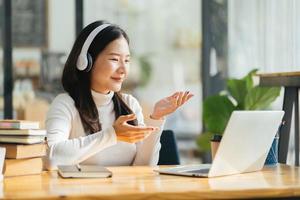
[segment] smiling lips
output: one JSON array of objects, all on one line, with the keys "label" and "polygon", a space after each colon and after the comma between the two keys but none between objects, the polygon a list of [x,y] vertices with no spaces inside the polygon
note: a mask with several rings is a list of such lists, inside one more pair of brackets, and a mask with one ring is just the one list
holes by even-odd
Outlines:
[{"label": "smiling lips", "polygon": [[112,77],[110,78],[117,82],[122,82],[123,80],[123,78],[119,77]]}]

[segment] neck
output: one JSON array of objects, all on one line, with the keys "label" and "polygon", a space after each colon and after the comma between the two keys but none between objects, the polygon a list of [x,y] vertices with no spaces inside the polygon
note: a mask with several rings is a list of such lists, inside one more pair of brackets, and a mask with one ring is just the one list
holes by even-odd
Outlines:
[{"label": "neck", "polygon": [[109,93],[104,93],[106,94],[97,91],[91,90],[93,99],[96,105],[97,106],[101,106],[109,104],[112,100],[112,98],[114,94],[114,92],[112,91],[107,92]]},{"label": "neck", "polygon": [[106,95],[110,93],[112,91],[108,90],[104,90],[93,88],[91,88],[92,91],[102,94]]}]

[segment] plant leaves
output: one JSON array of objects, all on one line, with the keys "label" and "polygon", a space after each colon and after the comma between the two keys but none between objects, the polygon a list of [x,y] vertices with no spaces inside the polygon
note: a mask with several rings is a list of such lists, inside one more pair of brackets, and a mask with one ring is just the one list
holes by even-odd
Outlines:
[{"label": "plant leaves", "polygon": [[214,95],[216,96],[211,96],[206,99],[203,104],[203,118],[206,130],[213,133],[217,133],[222,134],[226,126],[230,116],[232,112],[236,108],[227,96],[221,95]]},{"label": "plant leaves", "polygon": [[244,110],[245,108],[245,98],[248,92],[254,87],[253,84],[253,76],[257,71],[259,69],[255,69],[251,71],[246,75],[246,76],[241,79],[228,79],[227,82],[227,87],[230,94],[235,100],[237,103],[237,109],[240,110]]},{"label": "plant leaves", "polygon": [[257,86],[250,90],[245,99],[245,109],[247,110],[251,110],[264,109],[268,106],[279,96],[281,87],[265,87]]},{"label": "plant leaves", "polygon": [[200,152],[206,152],[210,150],[210,140],[212,139],[213,135],[213,133],[209,132],[204,132],[200,135],[199,135],[196,142],[197,142],[198,150],[199,148]]},{"label": "plant leaves", "polygon": [[253,76],[255,75],[258,70],[259,69],[254,69],[252,70],[242,79],[246,81],[246,85],[247,91],[251,90],[254,86],[253,80]]},{"label": "plant leaves", "polygon": [[247,85],[247,81],[242,79],[231,79],[227,80],[227,87],[230,94],[235,100],[239,109],[243,109],[244,107],[244,101],[245,97],[248,92]]}]

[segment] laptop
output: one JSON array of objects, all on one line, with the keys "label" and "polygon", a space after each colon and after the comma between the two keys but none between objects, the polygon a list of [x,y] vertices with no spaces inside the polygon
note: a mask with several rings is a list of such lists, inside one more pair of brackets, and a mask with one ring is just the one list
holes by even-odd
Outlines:
[{"label": "laptop", "polygon": [[183,166],[153,170],[162,174],[189,176],[200,177],[213,177],[237,174],[258,171],[262,169],[268,153],[279,126],[281,125],[282,119],[285,111],[233,111],[228,122],[221,141],[212,164],[207,164]]}]

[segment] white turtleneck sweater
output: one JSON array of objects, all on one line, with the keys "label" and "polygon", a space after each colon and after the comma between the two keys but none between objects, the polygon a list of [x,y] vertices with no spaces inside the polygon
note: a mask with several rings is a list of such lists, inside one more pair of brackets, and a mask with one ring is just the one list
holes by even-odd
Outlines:
[{"label": "white turtleneck sweater", "polygon": [[[164,120],[155,120],[149,119],[149,126],[154,126],[159,127],[159,131],[152,133],[142,141],[135,143],[129,143],[118,141],[113,126],[115,119],[114,107],[112,99],[114,93],[110,91],[109,95],[105,95],[92,91],[93,98],[98,110],[102,130],[93,134],[87,135],[84,132],[80,117],[73,100],[69,95],[65,93],[57,96],[52,103],[47,115],[46,123],[47,135],[47,140],[49,148],[48,153],[46,167],[49,169],[55,169],[57,165],[86,164],[93,164],[105,166],[138,165],[156,165],[158,161],[160,146],[160,138],[163,128]],[[130,95],[126,94],[122,94],[122,99],[132,110],[136,114],[139,126],[144,126],[144,120],[141,107],[136,99]]]}]

